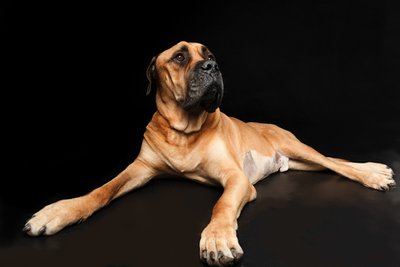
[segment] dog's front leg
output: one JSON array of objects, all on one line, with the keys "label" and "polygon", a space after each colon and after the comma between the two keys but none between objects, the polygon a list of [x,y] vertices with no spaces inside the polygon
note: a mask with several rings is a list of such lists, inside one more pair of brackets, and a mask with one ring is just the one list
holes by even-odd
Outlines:
[{"label": "dog's front leg", "polygon": [[224,184],[224,192],[213,208],[211,220],[207,227],[202,232],[200,243],[200,258],[212,266],[222,266],[229,265],[240,259],[243,254],[243,251],[239,244],[236,234],[237,226],[237,220],[244,205],[256,197],[256,191],[247,178],[241,171],[232,171],[229,175]]},{"label": "dog's front leg", "polygon": [[113,199],[135,188],[143,185],[153,177],[154,171],[143,161],[137,159],[112,180],[100,187],[83,196],[74,198],[61,200],[46,206],[32,216],[24,226],[23,231],[32,236],[45,235],[51,235],[56,233],[71,224],[85,220],[97,210],[107,205]]}]

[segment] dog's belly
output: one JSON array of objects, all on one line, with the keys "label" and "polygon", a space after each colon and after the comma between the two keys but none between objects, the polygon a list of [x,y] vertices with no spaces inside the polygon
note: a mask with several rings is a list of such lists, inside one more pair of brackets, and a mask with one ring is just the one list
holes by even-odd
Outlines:
[{"label": "dog's belly", "polygon": [[289,160],[287,156],[282,155],[277,152],[271,156],[268,157],[261,154],[254,150],[249,150],[245,155],[243,161],[243,170],[245,174],[249,179],[252,184],[256,183],[260,180],[277,171],[283,172],[288,170],[288,164]]}]

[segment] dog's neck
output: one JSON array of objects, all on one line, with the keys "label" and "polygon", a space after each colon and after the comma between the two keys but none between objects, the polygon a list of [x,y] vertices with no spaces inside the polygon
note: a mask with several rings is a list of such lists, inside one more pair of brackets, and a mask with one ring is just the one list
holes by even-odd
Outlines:
[{"label": "dog's neck", "polygon": [[205,111],[193,112],[189,112],[185,110],[175,101],[163,99],[157,92],[156,97],[156,104],[159,114],[167,120],[171,128],[177,131],[187,134],[200,131],[205,123],[210,114]]}]

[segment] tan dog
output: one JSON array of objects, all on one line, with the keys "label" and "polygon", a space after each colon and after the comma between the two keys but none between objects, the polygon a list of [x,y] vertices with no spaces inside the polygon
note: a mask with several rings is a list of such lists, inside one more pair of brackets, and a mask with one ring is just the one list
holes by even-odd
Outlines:
[{"label": "tan dog", "polygon": [[85,220],[97,210],[131,190],[144,185],[153,177],[162,173],[177,174],[202,183],[219,185],[224,188],[223,194],[214,206],[210,222],[202,233],[200,243],[200,258],[209,264],[218,266],[229,265],[240,259],[243,254],[236,235],[238,217],[245,204],[256,198],[256,191],[253,184],[272,173],[289,169],[313,171],[327,168],[368,187],[385,191],[395,184],[392,171],[388,166],[378,163],[355,163],[324,156],[310,147],[302,143],[291,133],[272,124],[246,123],[226,115],[219,110],[223,92],[223,80],[214,56],[204,45],[197,43],[180,42],[152,59],[147,71],[147,76],[150,82],[148,92],[155,86],[157,110],[146,128],[140,153],[134,161],[116,177],[102,186],[83,196],[59,201],[45,207],[36,213],[26,224],[23,230],[31,236],[55,234],[68,225]]}]

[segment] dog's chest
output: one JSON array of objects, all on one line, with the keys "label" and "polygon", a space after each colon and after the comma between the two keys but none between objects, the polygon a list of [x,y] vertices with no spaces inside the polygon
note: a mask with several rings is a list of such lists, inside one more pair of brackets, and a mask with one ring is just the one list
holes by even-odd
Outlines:
[{"label": "dog's chest", "polygon": [[201,155],[203,154],[199,146],[194,145],[190,145],[186,140],[182,140],[178,137],[174,136],[170,136],[171,139],[165,145],[164,149],[160,150],[162,151],[165,163],[173,170],[181,174],[190,173],[198,170],[202,159]]},{"label": "dog's chest", "polygon": [[166,162],[169,167],[173,170],[181,174],[193,172],[197,170],[201,161],[200,155],[194,151],[188,151],[182,152],[182,150],[181,149],[178,153],[176,150],[171,149],[166,156]]}]

